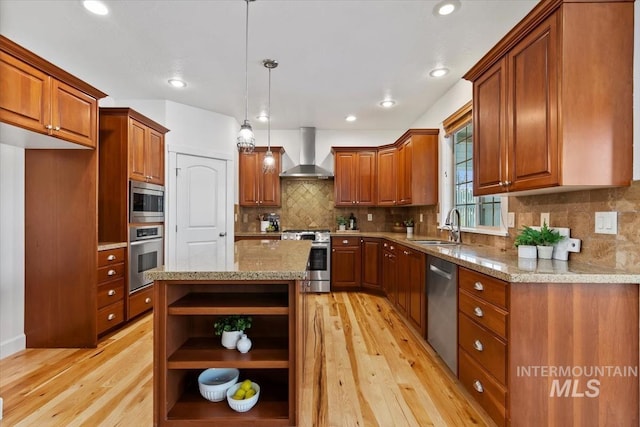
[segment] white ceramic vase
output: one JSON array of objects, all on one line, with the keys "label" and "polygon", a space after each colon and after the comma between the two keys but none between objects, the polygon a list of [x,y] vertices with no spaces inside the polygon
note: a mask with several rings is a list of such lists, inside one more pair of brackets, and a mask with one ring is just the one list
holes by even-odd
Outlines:
[{"label": "white ceramic vase", "polygon": [[224,347],[228,349],[235,349],[238,341],[243,331],[223,331],[221,338],[221,342]]},{"label": "white ceramic vase", "polygon": [[346,229],[346,225],[344,224],[340,224],[339,226],[339,230],[341,231],[345,231]]},{"label": "white ceramic vase", "polygon": [[237,350],[241,353],[246,353],[251,349],[252,345],[252,341],[248,338],[246,334],[242,334],[237,342],[236,346]]},{"label": "white ceramic vase", "polygon": [[536,246],[528,245],[522,245],[518,246],[518,257],[521,258],[525,258],[536,259],[537,257],[537,250]]},{"label": "white ceramic vase", "polygon": [[553,246],[539,246],[541,245],[537,246],[537,252],[538,258],[543,259],[552,259],[553,251]]},{"label": "white ceramic vase", "polygon": [[407,237],[412,237],[413,235],[414,229],[415,228],[411,226],[407,226],[406,229],[406,233]]}]

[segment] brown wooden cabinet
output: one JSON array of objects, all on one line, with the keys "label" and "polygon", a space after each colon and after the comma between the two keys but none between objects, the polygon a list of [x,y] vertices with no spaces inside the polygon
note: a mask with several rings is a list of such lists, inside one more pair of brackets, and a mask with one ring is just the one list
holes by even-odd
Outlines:
[{"label": "brown wooden cabinet", "polygon": [[131,117],[129,124],[129,178],[133,180],[152,183],[160,185],[164,185],[164,131],[158,131],[143,123]]},{"label": "brown wooden cabinet", "polygon": [[396,244],[385,240],[382,245],[383,254],[382,259],[382,286],[387,297],[394,305],[397,304],[397,248]]},{"label": "brown wooden cabinet", "polygon": [[[303,372],[298,363],[302,363],[299,341],[303,326],[296,301],[300,301],[301,282],[278,280],[240,281],[210,281],[155,281],[157,303],[154,315],[154,425],[161,426],[191,425],[196,426],[287,426],[298,425],[297,410],[299,383],[295,375]],[[206,368],[239,368],[242,381],[248,378],[260,385],[260,399],[252,410],[242,413],[234,412],[226,402],[211,403],[199,395],[197,377]],[[253,325],[249,331],[253,346],[247,354],[223,348],[219,337],[212,334],[212,326],[219,317],[231,314],[252,315]]]},{"label": "brown wooden cabinet", "polygon": [[334,202],[336,206],[372,206],[376,205],[376,153],[375,149],[365,148],[357,149],[346,147],[333,147],[332,150],[334,154],[334,168],[335,180],[334,184],[335,198]]},{"label": "brown wooden cabinet", "polygon": [[125,292],[127,289],[125,285],[126,263],[126,248],[117,248],[98,251],[97,308],[97,333],[100,335],[122,324],[125,320]]},{"label": "brown wooden cabinet", "polygon": [[409,129],[396,143],[398,150],[398,178],[397,182],[398,204],[403,205],[435,205],[438,201],[438,129]]},{"label": "brown wooden cabinet", "polygon": [[153,302],[154,298],[153,285],[144,288],[133,293],[129,295],[128,304],[128,314],[127,319],[129,320],[141,314],[153,309]]},{"label": "brown wooden cabinet", "polygon": [[262,206],[281,206],[281,188],[279,175],[281,171],[281,157],[285,150],[281,147],[271,147],[275,163],[275,172],[271,173],[267,173],[263,172],[263,163],[267,147],[256,147],[252,153],[239,153],[239,185],[240,189],[239,202],[241,206],[251,207]]},{"label": "brown wooden cabinet", "polygon": [[396,306],[407,318],[412,325],[424,336],[426,332],[426,298],[425,277],[426,259],[425,254],[402,245],[398,245],[397,289],[398,289]]},{"label": "brown wooden cabinet", "polygon": [[360,289],[361,283],[361,251],[360,238],[352,236],[350,237],[331,237],[331,288],[337,290],[355,290]]},{"label": "brown wooden cabinet", "polygon": [[398,150],[395,146],[378,149],[377,164],[377,187],[378,191],[377,206],[396,206],[398,199]]},{"label": "brown wooden cabinet", "polygon": [[0,111],[0,121],[42,134],[51,136],[88,147],[97,147],[98,99],[105,97],[103,93],[12,42],[4,37],[0,36]]},{"label": "brown wooden cabinet", "polygon": [[362,264],[361,284],[363,288],[365,288],[376,291],[382,291],[381,274],[381,268],[382,248],[381,239],[377,238],[366,238],[361,238],[361,248]]},{"label": "brown wooden cabinet", "polygon": [[[559,187],[581,189],[588,187],[629,185],[632,177],[632,138],[633,2],[610,1],[594,2],[569,2],[548,0],[541,3],[464,76],[473,83],[474,159],[474,195],[482,195],[508,192],[557,191]],[[613,69],[617,70],[615,79],[601,78]]]}]

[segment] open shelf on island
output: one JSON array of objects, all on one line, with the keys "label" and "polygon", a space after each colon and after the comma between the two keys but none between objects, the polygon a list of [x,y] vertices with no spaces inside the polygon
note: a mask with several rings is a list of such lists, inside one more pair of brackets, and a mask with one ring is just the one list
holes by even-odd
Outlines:
[{"label": "open shelf on island", "polygon": [[220,293],[190,293],[168,306],[168,315],[200,315],[204,314],[219,315],[231,315],[240,313],[247,314],[261,314],[276,315],[281,314],[285,315],[289,313],[288,293],[257,293],[253,294],[247,293],[242,294]]}]

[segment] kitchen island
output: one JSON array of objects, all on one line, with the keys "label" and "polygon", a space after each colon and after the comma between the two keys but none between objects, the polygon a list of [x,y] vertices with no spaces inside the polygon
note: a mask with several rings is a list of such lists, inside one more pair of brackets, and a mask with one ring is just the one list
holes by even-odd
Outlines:
[{"label": "kitchen island", "polygon": [[[229,426],[284,426],[297,425],[297,394],[302,351],[302,338],[301,291],[305,281],[307,262],[311,246],[310,241],[253,241],[235,242],[233,262],[223,265],[199,261],[198,265],[168,265],[146,272],[147,276],[155,281],[154,348],[154,426]],[[209,402],[199,395],[197,376],[206,368],[234,367],[240,370],[240,380],[250,379],[261,386],[259,401],[254,408],[244,413],[234,412],[225,400],[218,402]],[[219,316],[234,315],[251,315],[254,323],[247,333],[253,342],[253,348],[246,354],[223,348],[218,337],[214,336],[213,324]]]}]

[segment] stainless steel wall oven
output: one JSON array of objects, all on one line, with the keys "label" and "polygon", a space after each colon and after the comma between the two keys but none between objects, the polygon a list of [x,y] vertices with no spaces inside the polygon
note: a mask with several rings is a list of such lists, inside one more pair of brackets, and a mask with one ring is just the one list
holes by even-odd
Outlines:
[{"label": "stainless steel wall oven", "polygon": [[163,256],[163,225],[150,225],[148,226],[130,226],[130,259],[129,268],[130,272],[129,279],[129,293],[132,293],[151,284],[152,280],[145,280],[144,275],[145,271],[164,265]]}]

